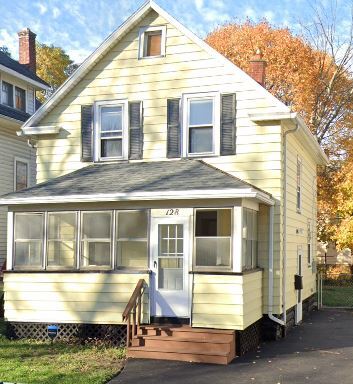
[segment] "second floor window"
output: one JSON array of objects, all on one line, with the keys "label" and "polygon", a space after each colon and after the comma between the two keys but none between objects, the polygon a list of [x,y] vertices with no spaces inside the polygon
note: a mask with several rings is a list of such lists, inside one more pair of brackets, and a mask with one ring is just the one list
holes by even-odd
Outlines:
[{"label": "second floor window", "polygon": [[22,89],[18,87],[15,87],[15,108],[25,112],[26,110],[26,103],[25,90]]},{"label": "second floor window", "polygon": [[96,105],[97,114],[96,129],[96,151],[99,159],[105,160],[108,159],[122,159],[127,158],[127,102],[98,102]]},{"label": "second floor window", "polygon": [[26,188],[29,186],[28,179],[28,175],[29,171],[28,166],[28,162],[24,160],[17,160],[16,158],[15,163],[15,191],[18,191]]},{"label": "second floor window", "polygon": [[219,121],[220,117],[219,106],[219,95],[215,94],[200,94],[198,95],[187,95],[184,100],[183,109],[186,113],[184,115],[184,155],[208,155],[217,154],[219,151]]},{"label": "second floor window", "polygon": [[8,83],[4,81],[2,83],[2,104],[6,105],[10,107],[13,107],[13,85]]}]

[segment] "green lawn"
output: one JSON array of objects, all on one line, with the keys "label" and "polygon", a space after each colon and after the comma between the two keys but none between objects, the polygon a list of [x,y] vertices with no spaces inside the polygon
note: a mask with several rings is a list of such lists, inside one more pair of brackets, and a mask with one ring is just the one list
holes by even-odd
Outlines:
[{"label": "green lawn", "polygon": [[353,307],[353,286],[333,286],[323,285],[323,292],[322,296],[323,300],[323,305],[333,307]]},{"label": "green lawn", "polygon": [[101,384],[106,383],[121,370],[125,357],[125,350],[122,348],[98,347],[90,345],[72,345],[56,342],[52,345],[48,342],[40,342],[24,340],[11,341],[2,336],[4,332],[4,324],[0,322],[0,381],[16,382],[28,384],[32,383],[41,384]]}]

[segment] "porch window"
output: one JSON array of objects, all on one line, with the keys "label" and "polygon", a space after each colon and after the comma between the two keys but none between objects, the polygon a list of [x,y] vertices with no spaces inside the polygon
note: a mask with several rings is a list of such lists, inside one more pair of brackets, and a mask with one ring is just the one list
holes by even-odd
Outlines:
[{"label": "porch window", "polygon": [[80,265],[83,267],[111,267],[111,253],[112,233],[111,229],[112,225],[112,212],[108,211],[102,211],[98,212],[82,212],[81,217],[81,260]]},{"label": "porch window", "polygon": [[148,243],[147,239],[148,235],[148,220],[147,211],[119,211],[117,214],[117,268],[148,268]]},{"label": "porch window", "polygon": [[214,209],[212,210],[196,210],[195,237],[195,267],[208,268],[229,269],[231,266],[231,247],[232,209]]},{"label": "porch window", "polygon": [[71,268],[75,266],[76,258],[76,228],[77,222],[76,218],[77,216],[75,212],[50,212],[48,215],[48,234],[47,257],[47,263],[48,267],[66,267]]},{"label": "porch window", "polygon": [[43,244],[44,228],[44,213],[15,213],[14,238],[14,266],[20,268],[38,268],[42,267]]},{"label": "porch window", "polygon": [[243,270],[246,270],[256,268],[258,263],[258,256],[257,258],[258,250],[257,211],[252,210],[247,208],[243,208],[243,215],[242,238],[242,250]]}]

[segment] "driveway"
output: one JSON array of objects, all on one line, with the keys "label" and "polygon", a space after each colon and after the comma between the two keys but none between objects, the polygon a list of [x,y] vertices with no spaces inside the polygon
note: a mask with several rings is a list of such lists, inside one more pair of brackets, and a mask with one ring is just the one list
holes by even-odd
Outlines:
[{"label": "driveway", "polygon": [[353,384],[353,312],[341,310],[323,310],[318,312],[313,312],[306,322],[292,330],[284,340],[262,344],[258,351],[236,359],[229,366],[222,366],[155,360],[145,360],[141,359],[129,360],[122,373],[109,383],[113,384],[157,384],[161,383],[174,384],[208,384],[212,383],[233,384],[246,384],[250,383],[265,384],[300,384],[305,383],[316,384]]}]

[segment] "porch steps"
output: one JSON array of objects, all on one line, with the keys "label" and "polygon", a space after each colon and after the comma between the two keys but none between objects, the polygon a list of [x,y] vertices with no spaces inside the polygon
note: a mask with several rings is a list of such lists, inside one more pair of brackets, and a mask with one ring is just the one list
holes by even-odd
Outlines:
[{"label": "porch steps", "polygon": [[148,326],[141,326],[137,335],[132,341],[132,345],[127,349],[127,356],[131,358],[140,358],[170,360],[218,364],[229,364],[235,357],[235,331],[198,328],[193,328],[186,325],[179,326],[171,325],[150,325]]}]

